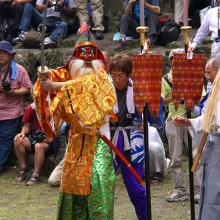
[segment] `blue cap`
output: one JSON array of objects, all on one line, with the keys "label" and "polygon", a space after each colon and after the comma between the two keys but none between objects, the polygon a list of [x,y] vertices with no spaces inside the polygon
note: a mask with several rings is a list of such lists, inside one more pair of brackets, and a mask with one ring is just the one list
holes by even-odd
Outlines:
[{"label": "blue cap", "polygon": [[3,50],[7,52],[12,55],[14,55],[16,52],[12,50],[12,46],[10,42],[6,41],[0,41],[0,50]]}]

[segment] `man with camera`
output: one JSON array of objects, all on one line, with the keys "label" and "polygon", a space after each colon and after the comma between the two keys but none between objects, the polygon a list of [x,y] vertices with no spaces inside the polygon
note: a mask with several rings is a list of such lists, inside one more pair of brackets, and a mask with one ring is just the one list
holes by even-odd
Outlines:
[{"label": "man with camera", "polygon": [[28,75],[27,71],[21,65],[17,64],[14,60],[14,56],[16,52],[12,50],[12,47],[10,43],[6,41],[0,41],[0,104],[0,164],[0,175],[4,170],[4,164],[8,157],[13,143],[14,136],[16,135],[21,116],[23,115],[23,95],[28,94],[30,90],[31,86],[31,82]]},{"label": "man with camera", "polygon": [[20,170],[17,177],[17,181],[20,182],[26,179],[28,171],[29,170],[25,159],[26,157],[26,153],[34,154],[34,169],[33,173],[30,178],[26,184],[28,186],[38,183],[40,183],[40,173],[46,156],[49,156],[57,153],[60,144],[57,138],[53,139],[49,139],[42,130],[37,118],[35,108],[35,104],[33,103],[28,105],[25,112],[23,119],[24,124],[20,133],[15,136],[14,141],[14,147],[16,155],[20,164]]}]

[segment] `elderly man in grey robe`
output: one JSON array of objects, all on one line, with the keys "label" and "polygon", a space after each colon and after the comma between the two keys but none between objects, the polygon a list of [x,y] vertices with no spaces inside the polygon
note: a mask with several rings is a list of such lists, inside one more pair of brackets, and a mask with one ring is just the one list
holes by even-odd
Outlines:
[{"label": "elderly man in grey robe", "polygon": [[206,141],[204,151],[203,151],[201,160],[203,164],[203,175],[201,185],[200,200],[199,215],[198,220],[206,220],[210,219],[214,220],[218,220],[220,215],[220,69],[219,71],[220,63],[220,56],[214,58],[209,60],[206,66],[206,76],[213,84],[209,97],[205,103],[202,112],[201,116],[193,119],[188,119],[181,117],[177,117],[173,120],[176,126],[188,126],[189,131],[192,137],[192,138],[201,139],[201,134],[208,133],[208,137]]}]

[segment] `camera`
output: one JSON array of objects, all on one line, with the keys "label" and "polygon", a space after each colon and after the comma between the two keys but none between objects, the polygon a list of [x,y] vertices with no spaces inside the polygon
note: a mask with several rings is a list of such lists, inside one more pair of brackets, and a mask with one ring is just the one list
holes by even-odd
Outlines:
[{"label": "camera", "polygon": [[35,139],[37,143],[42,143],[43,141],[46,137],[45,133],[43,131],[39,130],[37,130],[34,135],[34,139]]},{"label": "camera", "polygon": [[2,86],[4,91],[7,92],[9,92],[11,89],[11,85],[8,81],[4,81],[1,83],[1,87]]},{"label": "camera", "polygon": [[54,6],[55,4],[55,11],[59,11],[59,9],[58,0],[56,0]]}]

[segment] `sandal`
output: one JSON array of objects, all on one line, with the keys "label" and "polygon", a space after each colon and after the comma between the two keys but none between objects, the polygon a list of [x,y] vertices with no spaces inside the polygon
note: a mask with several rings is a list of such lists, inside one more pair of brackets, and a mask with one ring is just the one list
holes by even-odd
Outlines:
[{"label": "sandal", "polygon": [[17,181],[20,182],[26,179],[28,170],[28,167],[26,166],[21,168],[20,169],[17,177]]},{"label": "sandal", "polygon": [[151,183],[157,183],[162,182],[162,177],[160,172],[156,172],[152,174],[154,175],[151,177]]},{"label": "sandal", "polygon": [[40,177],[41,176],[32,175],[26,184],[26,186],[29,186],[40,183],[41,182]]}]

